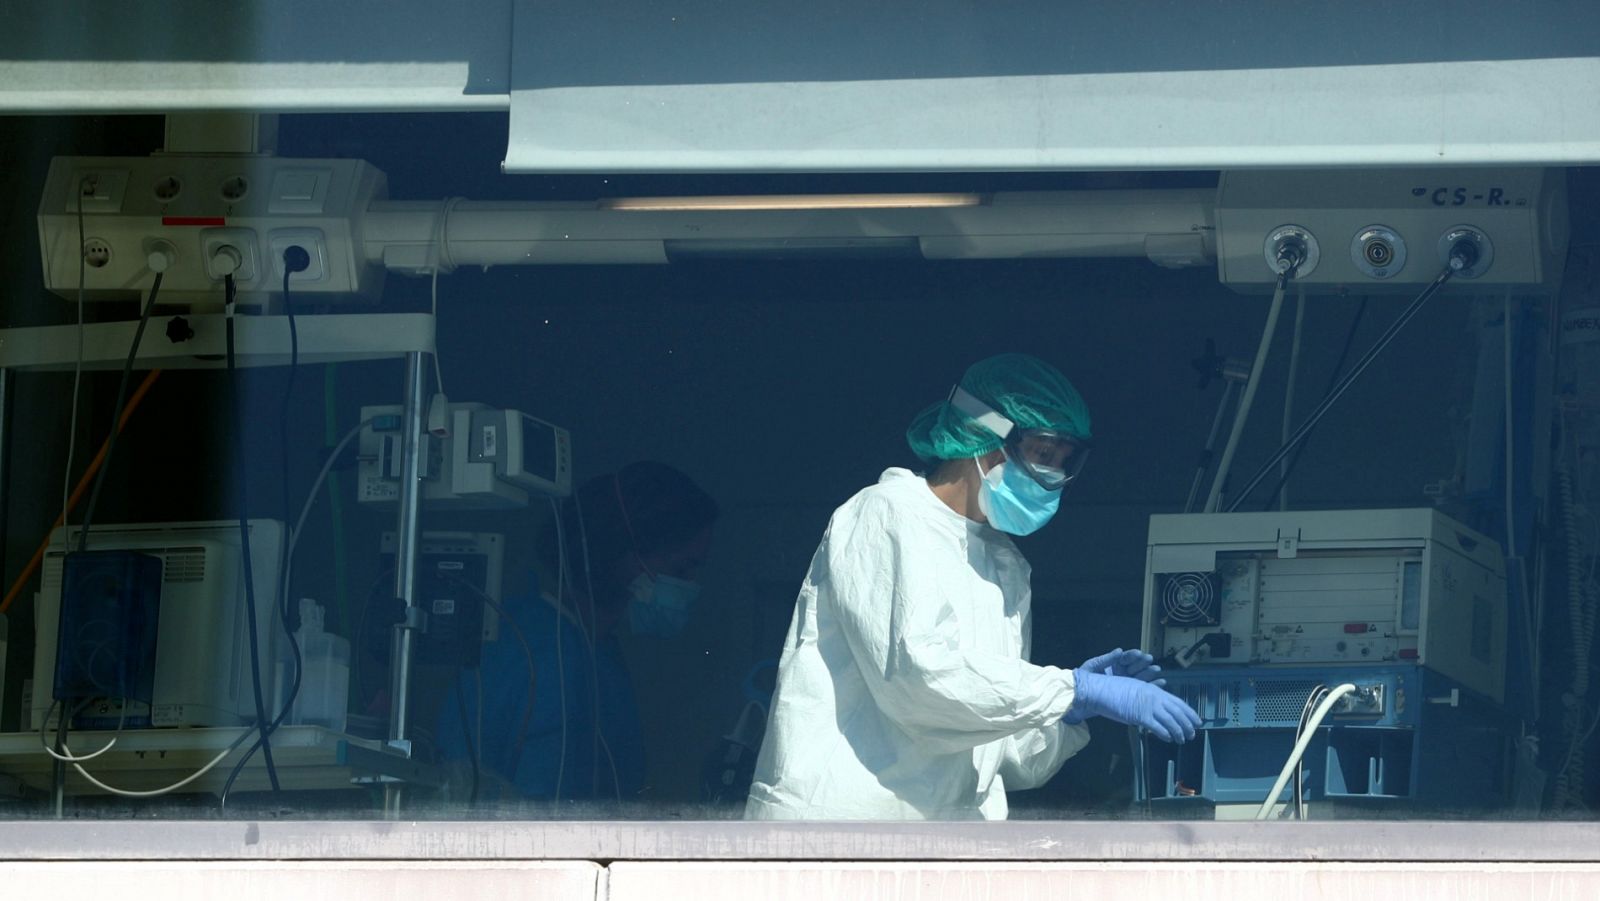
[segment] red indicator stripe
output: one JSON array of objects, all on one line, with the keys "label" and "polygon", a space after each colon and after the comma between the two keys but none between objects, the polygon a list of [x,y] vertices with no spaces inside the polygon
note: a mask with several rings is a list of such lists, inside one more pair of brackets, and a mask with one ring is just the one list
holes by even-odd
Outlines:
[{"label": "red indicator stripe", "polygon": [[180,227],[222,227],[226,225],[225,217],[197,217],[170,216],[162,218],[163,226]]}]

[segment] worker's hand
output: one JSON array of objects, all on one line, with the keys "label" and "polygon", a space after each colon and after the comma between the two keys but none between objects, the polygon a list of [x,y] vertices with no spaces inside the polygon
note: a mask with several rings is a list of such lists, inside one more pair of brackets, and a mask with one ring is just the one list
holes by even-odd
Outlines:
[{"label": "worker's hand", "polygon": [[1098,715],[1122,723],[1142,728],[1164,741],[1180,743],[1192,739],[1201,723],[1199,715],[1179,698],[1159,686],[1130,677],[1109,675],[1079,668],[1076,672],[1076,695],[1069,716],[1075,713],[1080,722],[1082,717]]},{"label": "worker's hand", "polygon": [[1165,686],[1166,680],[1160,677],[1161,667],[1154,663],[1153,655],[1138,649],[1124,650],[1119,648],[1085,661],[1080,668],[1094,673],[1130,677],[1159,686]]}]

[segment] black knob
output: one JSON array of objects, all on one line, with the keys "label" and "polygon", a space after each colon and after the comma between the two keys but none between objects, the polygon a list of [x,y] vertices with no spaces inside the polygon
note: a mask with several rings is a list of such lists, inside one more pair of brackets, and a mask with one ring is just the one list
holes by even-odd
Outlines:
[{"label": "black knob", "polygon": [[165,331],[167,338],[173,343],[180,343],[191,339],[195,336],[195,332],[187,319],[181,316],[176,316],[167,322]]}]

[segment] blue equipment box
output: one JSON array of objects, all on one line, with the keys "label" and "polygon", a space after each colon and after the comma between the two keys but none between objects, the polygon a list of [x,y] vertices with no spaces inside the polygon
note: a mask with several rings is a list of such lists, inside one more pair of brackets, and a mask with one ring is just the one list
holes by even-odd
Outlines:
[{"label": "blue equipment box", "polygon": [[1368,667],[1246,667],[1167,672],[1168,688],[1199,712],[1203,724],[1194,741],[1175,746],[1142,734],[1136,743],[1136,801],[1156,803],[1261,804],[1292,751],[1297,727],[1307,699],[1319,684],[1331,688],[1347,681],[1365,689],[1364,696],[1334,707],[1321,724],[1302,759],[1306,797],[1313,800],[1412,804],[1454,809],[1473,808],[1503,803],[1508,786],[1510,722],[1496,706],[1421,665],[1387,664]]},{"label": "blue equipment box", "polygon": [[63,560],[63,583],[52,696],[70,711],[77,703],[97,698],[152,703],[163,561],[158,556],[124,550],[70,552]]}]

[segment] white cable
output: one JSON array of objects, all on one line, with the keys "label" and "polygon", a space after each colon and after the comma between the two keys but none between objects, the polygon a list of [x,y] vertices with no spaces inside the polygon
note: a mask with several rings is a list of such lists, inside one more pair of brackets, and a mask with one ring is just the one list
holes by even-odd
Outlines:
[{"label": "white cable", "polygon": [[1345,695],[1355,691],[1357,687],[1351,683],[1343,683],[1330,691],[1328,695],[1317,707],[1303,733],[1296,742],[1292,752],[1254,819],[1259,820],[1267,820],[1278,803],[1278,799],[1299,763],[1322,721],[1337,701]]},{"label": "white cable", "polygon": [[[600,726],[601,719],[599,697],[597,655],[597,638],[598,622],[591,624],[585,634],[589,647],[589,662],[591,674],[591,702],[593,706],[595,737],[599,745],[605,752],[611,771],[616,799],[621,802],[620,780],[614,758]],[[597,617],[591,563],[587,540],[587,530],[579,493],[575,490],[572,496],[577,513],[584,558],[584,571],[591,614]]]},{"label": "white cable", "polygon": [[[441,202],[440,210],[436,217],[433,238],[431,242],[432,252],[430,286],[431,308],[432,315],[437,319],[438,305],[437,285],[442,261],[447,254],[448,220],[453,208],[464,199],[460,197],[451,197]],[[433,359],[437,393],[445,393],[437,347],[434,348]],[[454,271],[454,265],[452,261],[449,265],[449,271]]]},{"label": "white cable", "polygon": [[303,527],[311,509],[319,495],[323,483],[346,446],[367,426],[374,422],[371,417],[358,423],[346,433],[327,458],[312,485],[306,500],[289,536],[288,550],[285,561],[284,576],[279,598],[280,604],[286,604],[293,570],[294,556]]},{"label": "white cable", "polygon": [[[1319,684],[1308,696],[1298,720],[1295,736],[1296,743],[1304,733],[1306,723],[1316,705],[1320,702],[1327,692],[1326,685]],[[1304,819],[1304,769],[1303,765],[1297,765],[1295,773],[1296,793],[1294,800],[1297,819]]]},{"label": "white cable", "polygon": [[[61,702],[53,699],[46,711],[39,731],[41,744],[45,752],[54,759],[69,763],[81,762],[94,759],[109,751],[115,746],[124,726],[128,703],[127,699],[122,699],[117,728],[108,743],[99,749],[86,755],[73,755],[69,752],[65,754],[61,753],[50,747],[46,733],[51,714]],[[62,716],[72,716],[62,704]]]},{"label": "white cable", "polygon": [[1283,300],[1285,285],[1284,279],[1280,278],[1270,305],[1267,319],[1247,383],[1235,414],[1234,423],[1222,457],[1214,477],[1212,488],[1203,512],[1216,512],[1220,504],[1221,493],[1244,429],[1270,348]]},{"label": "white cable", "polygon": [[83,211],[83,196],[87,178],[78,184],[76,201],[80,260],[77,299],[77,348],[75,358],[68,445],[62,491],[62,525],[64,529],[70,523],[69,516],[70,490],[77,432],[82,369],[84,357],[84,309],[86,284],[86,242]]},{"label": "white cable", "polygon": [[[1280,442],[1287,445],[1293,429],[1292,415],[1302,342],[1303,323],[1306,309],[1306,293],[1303,283],[1297,286],[1297,300],[1288,371],[1286,376],[1282,426]],[[1288,510],[1288,478],[1290,470],[1290,460],[1286,457],[1280,464],[1280,483],[1278,500],[1279,510]]]},{"label": "white cable", "polygon": [[162,788],[144,791],[134,791],[117,788],[102,782],[77,763],[72,764],[73,768],[86,780],[99,789],[118,796],[133,798],[145,798],[161,796],[183,788],[207,773],[256,733],[255,726],[241,727],[241,735],[200,769],[176,783]]},{"label": "white cable", "polygon": [[[444,394],[445,392],[437,345],[432,354],[436,388],[437,393]],[[435,322],[435,331],[437,328],[436,324],[437,316],[437,280],[438,272],[436,268],[432,275],[432,305]]]}]

